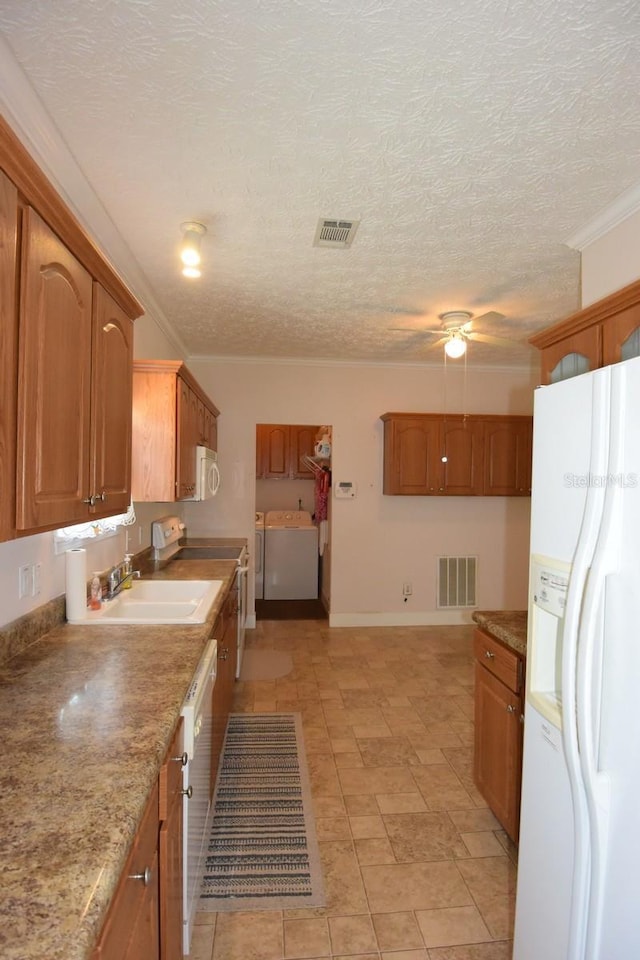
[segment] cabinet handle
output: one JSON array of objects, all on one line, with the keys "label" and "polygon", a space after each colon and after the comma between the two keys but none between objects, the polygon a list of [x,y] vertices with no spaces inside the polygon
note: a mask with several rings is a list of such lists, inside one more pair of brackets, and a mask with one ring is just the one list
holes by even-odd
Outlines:
[{"label": "cabinet handle", "polygon": [[146,867],[143,872],[131,875],[130,874],[128,878],[132,880],[141,880],[145,887],[149,885],[151,881],[152,875],[152,870],[148,867]]},{"label": "cabinet handle", "polygon": [[511,714],[515,713],[517,711],[516,707],[510,704],[506,707],[506,711]]},{"label": "cabinet handle", "polygon": [[85,504],[89,504],[87,505],[93,506],[95,505],[96,499],[94,495],[92,495],[87,498],[85,498],[81,501]]},{"label": "cabinet handle", "polygon": [[486,650],[485,653],[485,658],[489,660],[491,660],[495,659],[495,655],[492,651]]},{"label": "cabinet handle", "polygon": [[101,494],[99,494],[95,495],[95,499],[96,501],[101,500],[99,501],[105,502],[107,499],[107,493],[103,490]]},{"label": "cabinet handle", "polygon": [[193,795],[193,788],[191,784],[187,788],[182,790],[181,793],[182,795],[187,797],[187,799],[191,799]]},{"label": "cabinet handle", "polygon": [[226,661],[228,657],[228,652],[229,652],[227,648],[224,648],[221,652],[218,657],[219,660],[223,660]]},{"label": "cabinet handle", "polygon": [[180,762],[182,767],[186,766],[188,759],[188,754],[185,750],[181,756],[172,757],[171,759],[176,762]]},{"label": "cabinet handle", "polygon": [[445,488],[441,486],[440,488],[439,486],[439,490],[441,493],[444,489]]}]

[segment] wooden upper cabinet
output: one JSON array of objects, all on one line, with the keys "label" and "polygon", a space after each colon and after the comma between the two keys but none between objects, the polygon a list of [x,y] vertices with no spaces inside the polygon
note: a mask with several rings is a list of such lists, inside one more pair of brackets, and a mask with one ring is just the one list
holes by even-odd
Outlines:
[{"label": "wooden upper cabinet", "polygon": [[129,461],[132,322],[143,310],[5,122],[0,116],[0,540],[82,522],[122,512],[129,504]]},{"label": "wooden upper cabinet", "polygon": [[134,361],[133,388],[132,492],[133,499],[140,501],[169,502],[193,497],[195,490],[196,448],[200,444],[216,450],[218,410],[199,385],[188,369],[179,361]]},{"label": "wooden upper cabinet", "polygon": [[532,449],[532,422],[530,417],[516,417],[498,421],[487,421],[485,425],[485,462],[484,491],[485,495],[511,496],[529,496],[531,491]]},{"label": "wooden upper cabinet", "polygon": [[528,495],[530,491],[531,447],[531,417],[488,417],[473,415],[403,414],[389,413],[382,416],[384,423],[384,468],[383,493],[394,495],[434,496]]},{"label": "wooden upper cabinet", "polygon": [[18,326],[16,307],[17,265],[18,195],[14,184],[0,171],[0,541],[12,538],[15,534],[15,486]]},{"label": "wooden upper cabinet", "polygon": [[439,457],[439,421],[420,417],[416,418],[385,415],[384,464],[383,493],[388,494],[411,495],[427,495],[437,493],[440,482]]},{"label": "wooden upper cabinet", "polygon": [[315,451],[315,437],[318,430],[318,426],[292,425],[290,429],[290,466],[295,479],[314,479],[314,473],[304,461],[304,456],[313,456]]},{"label": "wooden upper cabinet", "polygon": [[92,279],[89,274],[33,209],[26,208],[23,215],[22,240],[18,401],[16,527],[23,531],[82,522],[88,520],[90,426]]},{"label": "wooden upper cabinet", "polygon": [[[177,462],[176,473],[177,499],[187,499],[193,497],[195,493],[196,471],[196,446],[201,442],[202,436],[199,432],[199,425],[204,423],[204,416],[199,417],[199,402],[197,396],[180,375],[177,379],[178,432],[177,441]],[[204,412],[204,403],[201,408]]]},{"label": "wooden upper cabinet", "polygon": [[441,423],[441,483],[439,492],[444,492],[448,495],[479,495],[483,492],[482,479],[484,428],[484,422],[465,418],[461,421],[453,421],[448,418]]},{"label": "wooden upper cabinet", "polygon": [[631,284],[577,312],[559,323],[535,335],[529,341],[541,351],[541,377],[543,383],[553,383],[607,365],[640,355],[640,280]]},{"label": "wooden upper cabinet", "polygon": [[312,479],[314,474],[304,462],[304,456],[314,456],[315,436],[319,427],[309,425],[257,424],[256,476],[261,479]]},{"label": "wooden upper cabinet", "polygon": [[608,322],[602,325],[602,344],[603,364],[607,365],[633,357],[640,356],[640,301],[625,309],[621,309],[609,318]]},{"label": "wooden upper cabinet", "polygon": [[277,479],[290,478],[289,437],[289,425],[258,424],[257,429],[257,476],[266,479]]},{"label": "wooden upper cabinet", "polygon": [[90,508],[91,515],[98,517],[127,511],[130,501],[131,479],[132,366],[133,358],[133,323],[113,299],[99,284],[94,283],[92,349],[91,458],[92,478],[89,485],[96,498],[94,506]]}]

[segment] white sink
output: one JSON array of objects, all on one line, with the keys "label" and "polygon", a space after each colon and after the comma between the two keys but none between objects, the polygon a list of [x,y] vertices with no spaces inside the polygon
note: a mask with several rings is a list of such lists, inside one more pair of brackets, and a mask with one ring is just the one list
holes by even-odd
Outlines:
[{"label": "white sink", "polygon": [[99,611],[87,609],[85,618],[69,620],[70,623],[87,625],[92,624],[197,624],[205,621],[222,585],[222,580],[146,580],[134,581],[130,590],[122,590],[114,600],[104,601]]}]

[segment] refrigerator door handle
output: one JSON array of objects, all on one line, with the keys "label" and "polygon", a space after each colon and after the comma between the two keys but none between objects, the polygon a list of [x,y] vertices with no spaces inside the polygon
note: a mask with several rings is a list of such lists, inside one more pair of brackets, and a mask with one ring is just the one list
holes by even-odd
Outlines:
[{"label": "refrigerator door handle", "polygon": [[591,878],[585,960],[597,960],[599,954],[605,870],[604,866],[610,807],[610,784],[608,774],[599,768],[599,737],[602,701],[604,638],[604,600],[607,577],[617,571],[621,533],[622,491],[620,484],[623,467],[623,441],[624,411],[623,402],[624,372],[621,368],[612,379],[609,438],[609,455],[606,474],[601,480],[605,489],[602,521],[591,568],[586,585],[578,643],[577,686],[579,692],[576,714],[580,746],[580,760],[588,811],[591,848]]},{"label": "refrigerator door handle", "polygon": [[581,632],[584,612],[583,604],[588,575],[597,543],[604,507],[604,490],[599,484],[591,482],[591,477],[604,475],[607,468],[609,439],[610,369],[604,368],[597,371],[593,379],[593,412],[591,436],[591,453],[584,514],[573,561],[567,596],[563,638],[562,671],[562,738],[570,784],[574,819],[574,862],[567,960],[584,960],[591,864],[591,845],[589,813],[582,771],[577,721],[577,678],[578,640]]}]

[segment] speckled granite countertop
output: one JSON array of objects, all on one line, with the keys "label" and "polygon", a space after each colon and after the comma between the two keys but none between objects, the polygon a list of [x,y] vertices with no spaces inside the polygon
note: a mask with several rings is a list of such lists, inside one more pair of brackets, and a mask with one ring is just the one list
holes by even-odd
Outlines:
[{"label": "speckled granite countertop", "polygon": [[525,657],[527,652],[527,611],[475,611],[471,617],[479,627]]},{"label": "speckled granite countertop", "polygon": [[[146,803],[178,721],[181,705],[217,616],[234,578],[234,561],[178,561],[151,575],[155,578],[222,579],[224,584],[205,624],[194,626],[73,626],[62,623],[0,668],[0,727],[3,731],[0,764],[0,857],[3,867],[0,907],[0,956],[5,960],[85,960],[90,956]],[[215,542],[247,543],[219,539]]]}]

